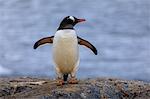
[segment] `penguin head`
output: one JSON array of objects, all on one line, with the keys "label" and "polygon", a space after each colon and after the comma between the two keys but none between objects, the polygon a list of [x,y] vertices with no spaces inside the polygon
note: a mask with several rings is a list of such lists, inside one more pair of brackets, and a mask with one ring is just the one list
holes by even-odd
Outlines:
[{"label": "penguin head", "polygon": [[63,29],[73,29],[74,26],[78,23],[85,21],[85,19],[79,19],[73,16],[68,16],[66,17],[62,20],[58,29],[58,30]]}]

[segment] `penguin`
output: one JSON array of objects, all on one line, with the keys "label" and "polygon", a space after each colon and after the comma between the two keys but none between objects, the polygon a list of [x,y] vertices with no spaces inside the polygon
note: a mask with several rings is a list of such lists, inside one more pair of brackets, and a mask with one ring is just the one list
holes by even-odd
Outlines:
[{"label": "penguin", "polygon": [[[57,85],[62,85],[66,82],[70,84],[77,84],[78,82],[77,78],[76,77],[76,72],[77,72],[80,59],[79,54],[79,45],[82,45],[90,49],[96,55],[98,54],[97,49],[88,41],[78,36],[74,28],[74,26],[78,23],[80,23],[86,21],[85,19],[79,19],[73,16],[66,16],[61,22],[54,36],[46,37],[39,40],[34,44],[33,48],[35,49],[39,47],[39,46],[47,43],[51,43],[52,45],[52,55],[56,71],[57,77]],[[69,81],[68,79],[69,76]]]}]

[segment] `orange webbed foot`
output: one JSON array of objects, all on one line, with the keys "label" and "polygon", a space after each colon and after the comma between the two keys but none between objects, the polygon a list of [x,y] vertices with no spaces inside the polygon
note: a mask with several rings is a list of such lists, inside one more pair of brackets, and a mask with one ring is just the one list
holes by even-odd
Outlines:
[{"label": "orange webbed foot", "polygon": [[64,80],[59,78],[58,80],[57,78],[57,86],[61,86],[64,85],[65,81],[64,83]]},{"label": "orange webbed foot", "polygon": [[79,81],[74,77],[71,77],[68,82],[70,84],[78,84]]}]

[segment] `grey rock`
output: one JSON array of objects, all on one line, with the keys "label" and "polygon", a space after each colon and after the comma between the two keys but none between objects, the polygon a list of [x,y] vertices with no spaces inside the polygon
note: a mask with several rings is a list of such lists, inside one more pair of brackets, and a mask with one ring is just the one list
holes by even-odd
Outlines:
[{"label": "grey rock", "polygon": [[0,78],[1,79],[0,84],[0,98],[12,99],[13,98],[23,98],[42,99],[142,99],[150,99],[150,83],[148,83],[140,81],[130,81],[118,79],[97,78],[93,79],[88,79],[80,80],[78,84],[66,84],[61,86],[57,86],[55,80],[35,78],[31,78],[27,77],[28,78]]}]

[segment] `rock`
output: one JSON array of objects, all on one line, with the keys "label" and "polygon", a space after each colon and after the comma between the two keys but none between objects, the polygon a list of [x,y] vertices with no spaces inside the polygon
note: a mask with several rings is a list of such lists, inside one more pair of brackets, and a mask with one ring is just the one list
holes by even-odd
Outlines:
[{"label": "rock", "polygon": [[68,84],[61,86],[57,86],[55,80],[46,79],[34,78],[24,77],[26,78],[0,78],[0,98],[4,98],[9,99],[15,98],[19,99],[21,98],[44,99],[53,99],[57,98],[62,99],[67,98],[72,99],[76,98],[77,99],[121,99],[150,99],[150,83],[148,83],[140,81],[131,81],[116,79],[99,78],[91,79],[87,79],[81,80],[80,79],[79,84]]}]

